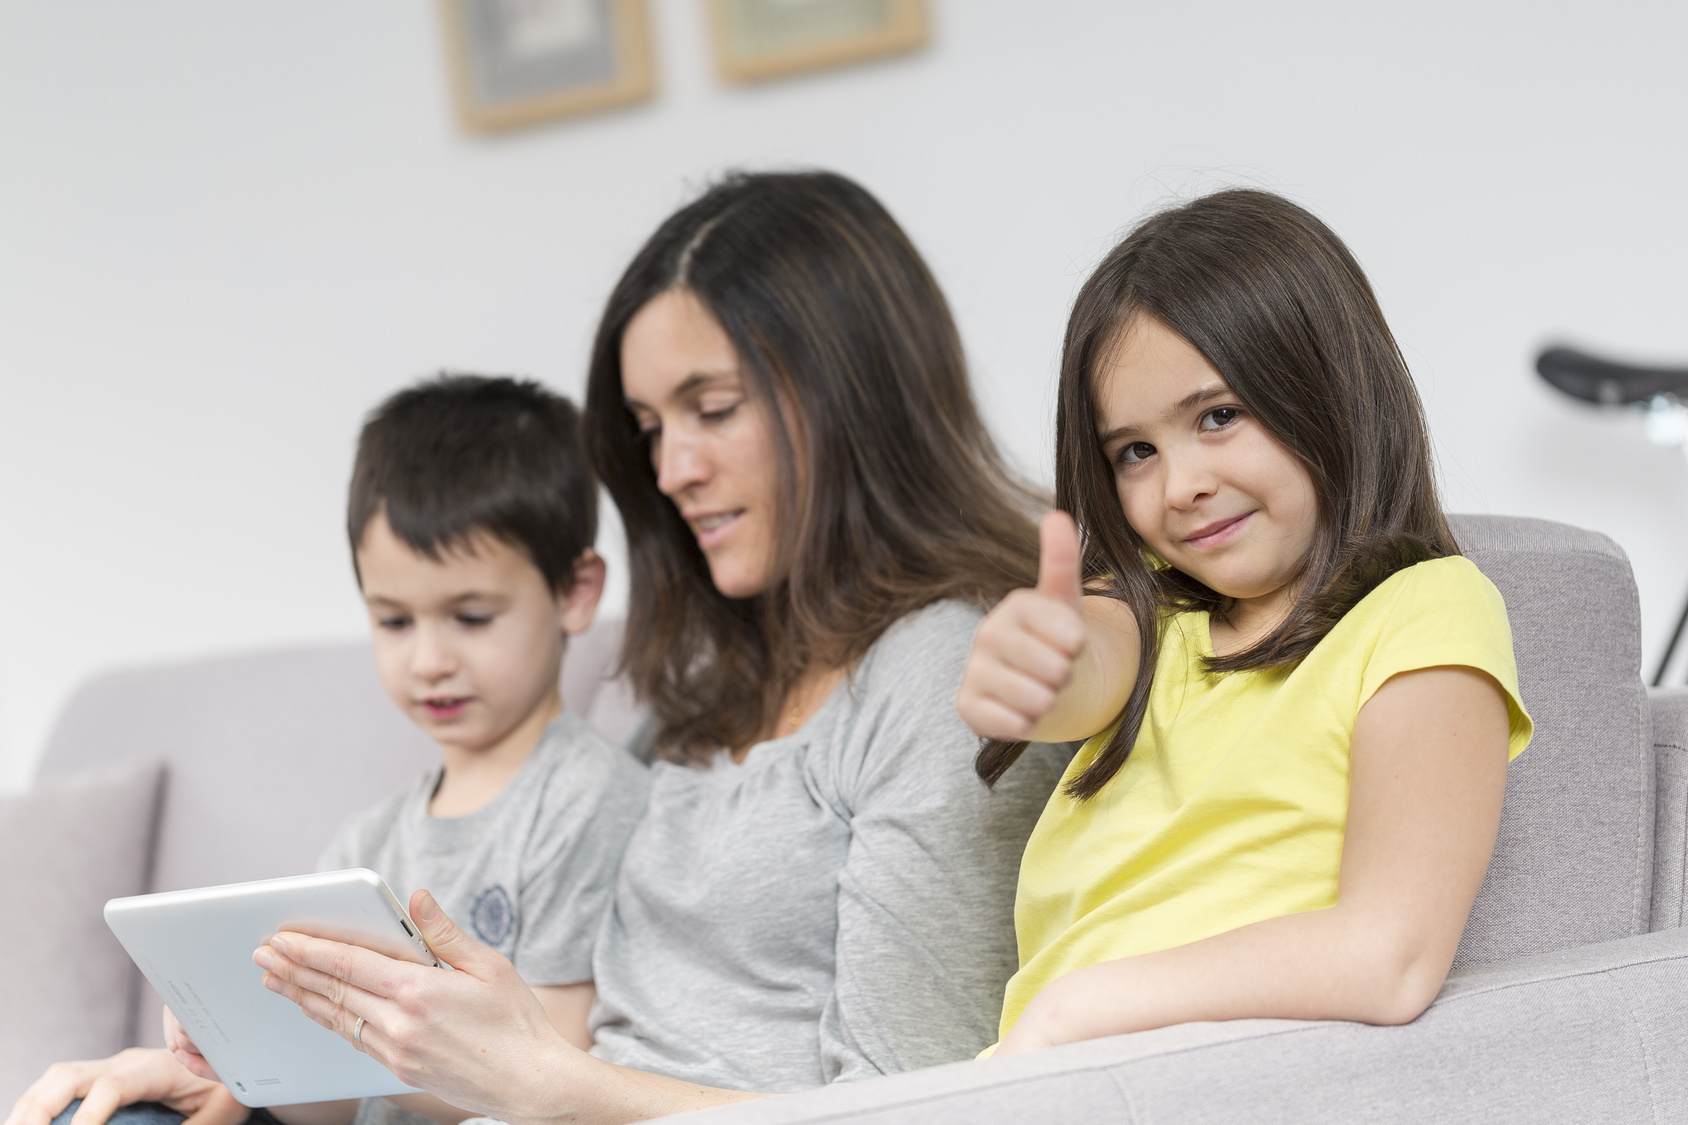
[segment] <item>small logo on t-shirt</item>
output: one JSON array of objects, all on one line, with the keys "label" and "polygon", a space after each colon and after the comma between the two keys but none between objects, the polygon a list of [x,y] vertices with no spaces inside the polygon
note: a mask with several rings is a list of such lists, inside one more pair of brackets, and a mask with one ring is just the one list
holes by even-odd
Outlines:
[{"label": "small logo on t-shirt", "polygon": [[514,917],[513,907],[509,895],[502,886],[494,885],[481,893],[474,902],[471,913],[471,922],[478,937],[489,946],[500,947],[508,937],[513,927]]}]

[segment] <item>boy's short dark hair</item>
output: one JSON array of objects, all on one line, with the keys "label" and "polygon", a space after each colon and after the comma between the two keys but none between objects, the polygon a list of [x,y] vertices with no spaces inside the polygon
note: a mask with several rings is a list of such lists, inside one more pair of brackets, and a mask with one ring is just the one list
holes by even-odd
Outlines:
[{"label": "boy's short dark hair", "polygon": [[445,373],[394,394],[370,414],[360,436],[349,494],[347,527],[356,569],[356,551],[371,520],[382,513],[396,536],[414,550],[436,561],[446,550],[465,547],[479,531],[524,550],[556,596],[573,586],[575,562],[595,542],[597,488],[582,449],[578,412],[569,400],[530,380]]}]

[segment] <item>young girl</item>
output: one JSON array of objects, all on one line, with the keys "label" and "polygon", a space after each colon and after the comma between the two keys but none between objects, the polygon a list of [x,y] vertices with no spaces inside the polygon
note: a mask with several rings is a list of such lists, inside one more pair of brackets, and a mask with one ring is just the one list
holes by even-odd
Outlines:
[{"label": "young girl", "polygon": [[1233,189],[1149,218],[1110,254],[1080,292],[1065,338],[1057,428],[1057,506],[1043,524],[1039,585],[1008,595],[979,627],[957,702],[963,719],[988,742],[977,764],[987,782],[1003,776],[1024,742],[1085,739],[1024,852],[1016,908],[1021,967],[1006,989],[997,1055],[1189,1021],[1265,1017],[1410,1022],[1440,991],[1494,846],[1507,765],[1529,743],[1504,604],[1496,588],[1460,554],[1436,499],[1427,436],[1413,383],[1366,279],[1343,243],[1312,214],[1270,193]]}]

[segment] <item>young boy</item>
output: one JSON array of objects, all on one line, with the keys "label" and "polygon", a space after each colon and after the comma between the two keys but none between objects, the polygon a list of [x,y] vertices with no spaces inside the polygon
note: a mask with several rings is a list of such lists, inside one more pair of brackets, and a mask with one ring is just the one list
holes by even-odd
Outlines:
[{"label": "young boy", "polygon": [[[319,860],[322,871],[362,866],[380,873],[401,902],[425,887],[460,926],[511,959],[562,1035],[587,1048],[593,942],[628,837],[645,807],[646,768],[563,708],[558,680],[567,636],[587,629],[603,587],[605,564],[594,553],[596,487],[579,448],[577,413],[571,404],[534,383],[460,375],[437,378],[395,394],[375,411],[362,431],[350,491],[347,526],[360,588],[368,608],[379,676],[393,702],[440,746],[443,765],[345,824]],[[413,1112],[452,1122],[466,1115],[427,1095],[366,1100],[356,1114],[357,1125],[414,1121]],[[276,1108],[271,1113],[288,1125],[332,1125],[349,1120],[356,1102]],[[179,1060],[208,1078],[210,1069],[167,1015],[167,1037]]]}]

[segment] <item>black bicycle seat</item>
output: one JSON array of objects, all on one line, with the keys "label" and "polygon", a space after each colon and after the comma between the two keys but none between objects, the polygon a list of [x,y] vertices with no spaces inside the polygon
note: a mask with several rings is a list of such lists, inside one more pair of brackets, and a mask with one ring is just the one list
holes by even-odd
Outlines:
[{"label": "black bicycle seat", "polygon": [[1544,380],[1566,394],[1585,401],[1606,405],[1619,405],[1643,402],[1662,394],[1671,394],[1688,398],[1688,367],[1660,368],[1633,366],[1601,359],[1570,348],[1554,347],[1543,351],[1537,360],[1536,370]]}]

